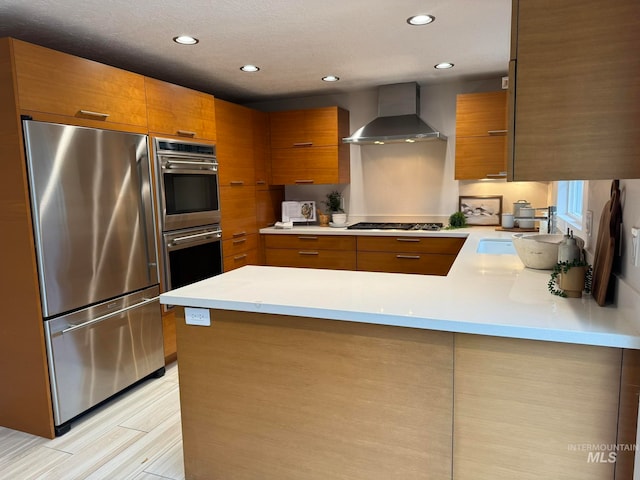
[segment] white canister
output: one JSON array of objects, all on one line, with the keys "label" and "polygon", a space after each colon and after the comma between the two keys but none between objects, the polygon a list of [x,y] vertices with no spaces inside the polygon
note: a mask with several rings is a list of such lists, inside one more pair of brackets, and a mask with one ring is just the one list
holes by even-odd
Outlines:
[{"label": "white canister", "polygon": [[502,215],[501,224],[503,228],[508,228],[506,229],[514,228],[514,214],[510,213],[503,213]]},{"label": "white canister", "polygon": [[[535,209],[528,207],[521,207],[519,211],[519,215],[520,219],[518,220],[518,224],[520,228],[524,228],[529,229],[534,228],[535,222],[534,218],[535,214]],[[531,220],[528,219],[530,216]]]}]

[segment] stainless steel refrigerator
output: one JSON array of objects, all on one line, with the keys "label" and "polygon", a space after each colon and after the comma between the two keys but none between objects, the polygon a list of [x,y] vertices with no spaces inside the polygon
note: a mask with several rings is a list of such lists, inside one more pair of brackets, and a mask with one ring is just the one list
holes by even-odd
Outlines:
[{"label": "stainless steel refrigerator", "polygon": [[148,141],[145,135],[24,120],[23,124],[39,280],[56,434],[60,435],[70,428],[70,420],[150,374],[164,374],[164,358],[156,244],[151,191]]}]

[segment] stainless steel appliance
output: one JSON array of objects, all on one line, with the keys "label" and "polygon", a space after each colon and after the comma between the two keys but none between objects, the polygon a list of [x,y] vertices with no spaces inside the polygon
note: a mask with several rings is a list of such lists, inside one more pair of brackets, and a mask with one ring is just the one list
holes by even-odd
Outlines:
[{"label": "stainless steel appliance", "polygon": [[159,138],[154,138],[154,145],[156,161],[159,204],[160,215],[163,231],[169,231],[204,225],[220,223],[218,168],[215,149],[213,145]]},{"label": "stainless steel appliance", "polygon": [[23,122],[40,290],[51,384],[55,430],[58,435],[67,431],[73,418],[148,375],[164,374],[164,360],[157,257],[152,201],[147,137],[143,135],[25,120]]},{"label": "stainless steel appliance", "polygon": [[201,227],[171,232],[163,234],[164,262],[166,266],[164,284],[168,290],[174,289],[192,283],[220,274],[223,270],[221,244],[221,230],[216,225],[208,227]]},{"label": "stainless steel appliance", "polygon": [[443,223],[406,223],[384,222],[361,222],[348,226],[347,229],[358,230],[402,230],[406,231],[411,230],[421,230],[438,231],[443,227]]}]

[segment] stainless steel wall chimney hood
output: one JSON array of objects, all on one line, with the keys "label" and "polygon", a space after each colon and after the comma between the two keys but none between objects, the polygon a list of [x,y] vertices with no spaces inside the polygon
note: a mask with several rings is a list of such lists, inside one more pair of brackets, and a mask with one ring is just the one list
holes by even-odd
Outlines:
[{"label": "stainless steel wall chimney hood", "polygon": [[364,144],[407,143],[434,140],[446,140],[446,136],[435,130],[423,121],[420,117],[420,91],[416,82],[387,85],[379,87],[378,96],[378,117],[358,130],[351,136],[343,139],[343,143]]}]

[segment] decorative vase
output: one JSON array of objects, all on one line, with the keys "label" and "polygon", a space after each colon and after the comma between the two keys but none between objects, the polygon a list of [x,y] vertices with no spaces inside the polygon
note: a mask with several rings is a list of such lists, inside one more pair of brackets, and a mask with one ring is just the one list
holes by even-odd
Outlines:
[{"label": "decorative vase", "polygon": [[570,268],[566,273],[561,271],[558,277],[558,287],[570,298],[581,298],[585,285],[586,266],[575,266]]},{"label": "decorative vase", "polygon": [[322,227],[328,227],[329,225],[330,219],[330,215],[322,212],[318,210],[318,215],[319,225]]}]

